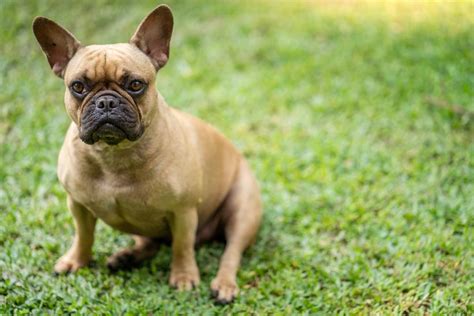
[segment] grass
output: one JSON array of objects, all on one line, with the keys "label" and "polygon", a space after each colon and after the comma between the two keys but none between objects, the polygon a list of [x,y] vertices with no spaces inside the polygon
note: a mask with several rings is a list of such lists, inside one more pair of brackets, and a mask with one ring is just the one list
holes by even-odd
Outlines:
[{"label": "grass", "polygon": [[163,247],[157,257],[138,270],[111,275],[104,266],[107,255],[130,243],[130,238],[100,223],[94,248],[96,265],[71,276],[52,277],[53,262],[69,247],[73,232],[72,218],[66,209],[65,194],[55,176],[56,159],[68,122],[63,105],[63,84],[53,76],[31,32],[31,21],[35,15],[46,15],[65,25],[84,43],[126,42],[143,16],[156,6],[156,1],[118,2],[113,5],[108,1],[24,1],[4,0],[0,2],[0,270],[0,314],[82,313],[87,314],[198,314],[243,313],[288,315],[299,314],[474,314],[474,129],[472,117],[432,105],[426,97],[436,98],[474,112],[474,18],[472,1],[383,1],[330,2],[215,1],[211,3],[170,2],[176,16],[170,63],[158,74],[157,86],[170,104],[198,116],[218,127],[246,154],[261,183],[266,213],[257,244],[245,254],[239,277],[241,295],[234,304],[222,307],[212,303],[208,286],[217,269],[222,244],[205,245],[196,252],[203,284],[192,293],[177,293],[168,287],[170,248]]}]

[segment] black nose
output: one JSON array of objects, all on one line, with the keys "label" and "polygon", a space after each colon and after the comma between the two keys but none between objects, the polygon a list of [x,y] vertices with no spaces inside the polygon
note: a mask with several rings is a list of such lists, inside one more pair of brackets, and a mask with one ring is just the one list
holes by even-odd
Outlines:
[{"label": "black nose", "polygon": [[96,107],[106,112],[110,111],[114,108],[116,108],[119,104],[119,100],[117,97],[110,95],[103,95],[99,97],[98,97],[96,101]]}]

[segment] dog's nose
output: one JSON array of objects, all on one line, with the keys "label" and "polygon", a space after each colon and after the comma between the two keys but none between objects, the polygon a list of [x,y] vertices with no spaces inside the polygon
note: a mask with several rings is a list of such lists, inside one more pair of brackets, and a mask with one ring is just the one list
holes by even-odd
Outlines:
[{"label": "dog's nose", "polygon": [[114,108],[116,108],[119,104],[119,100],[117,97],[110,95],[103,95],[99,97],[98,97],[96,101],[96,107],[106,112],[110,111]]}]

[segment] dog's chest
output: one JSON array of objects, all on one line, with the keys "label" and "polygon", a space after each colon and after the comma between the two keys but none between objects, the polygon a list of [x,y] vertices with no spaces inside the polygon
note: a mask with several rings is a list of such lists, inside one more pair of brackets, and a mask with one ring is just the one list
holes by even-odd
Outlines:
[{"label": "dog's chest", "polygon": [[148,181],[133,181],[132,179],[119,181],[115,178],[111,178],[104,176],[89,181],[88,185],[82,185],[78,188],[78,184],[72,181],[68,184],[77,188],[68,190],[73,198],[85,206],[99,218],[112,227],[128,233],[136,234],[153,237],[164,237],[169,235],[169,230],[167,220],[170,214],[166,185],[159,183]]}]

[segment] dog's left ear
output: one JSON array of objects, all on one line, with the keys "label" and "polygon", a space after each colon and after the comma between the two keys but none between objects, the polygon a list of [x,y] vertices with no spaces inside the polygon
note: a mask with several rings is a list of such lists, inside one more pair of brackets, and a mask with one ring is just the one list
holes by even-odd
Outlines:
[{"label": "dog's left ear", "polygon": [[167,62],[169,57],[170,43],[173,26],[173,18],[171,10],[167,5],[161,5],[156,8],[143,20],[130,40],[130,43],[136,46],[147,55],[149,56],[153,64],[157,70],[163,67]]},{"label": "dog's left ear", "polygon": [[36,17],[33,23],[33,31],[35,36],[46,56],[53,71],[58,77],[63,78],[64,72],[69,61],[81,46],[80,42],[68,31],[55,22],[44,17]]}]

